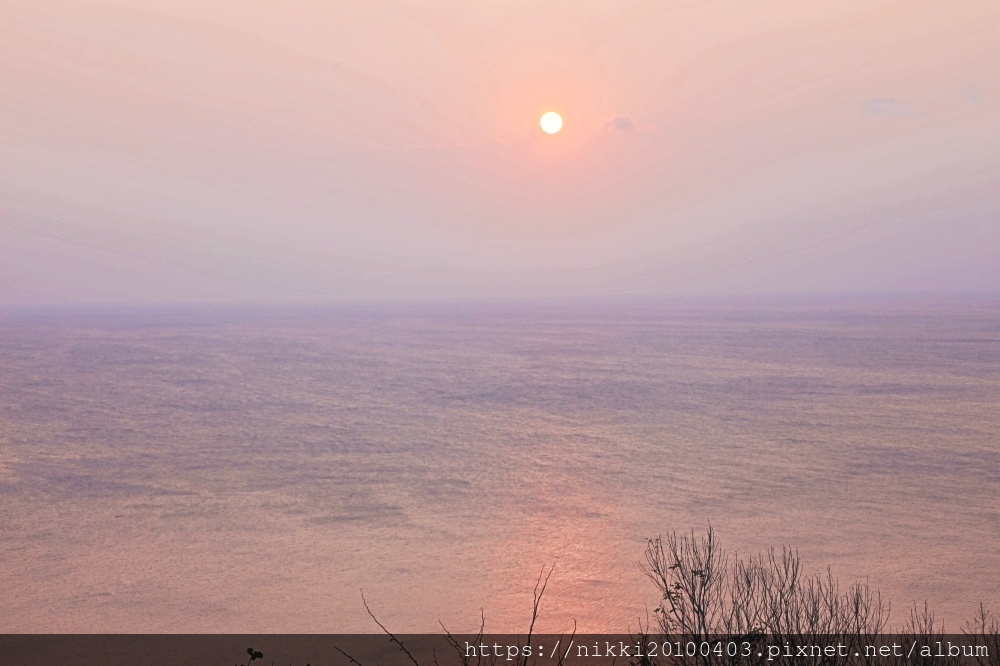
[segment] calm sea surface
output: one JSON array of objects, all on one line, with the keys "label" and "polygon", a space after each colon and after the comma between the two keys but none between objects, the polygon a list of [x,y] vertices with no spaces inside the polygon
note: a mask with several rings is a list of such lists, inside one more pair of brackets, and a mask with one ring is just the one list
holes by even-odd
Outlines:
[{"label": "calm sea surface", "polygon": [[397,631],[472,630],[484,608],[487,630],[526,630],[535,580],[542,565],[556,564],[543,605],[542,630],[624,630],[656,604],[655,590],[638,569],[646,538],[671,530],[715,528],[725,545],[744,554],[788,543],[798,548],[808,571],[832,569],[844,582],[867,578],[893,600],[893,624],[902,622],[911,603],[927,599],[952,629],[971,616],[980,599],[1000,607],[1000,308],[996,303],[950,302],[926,304],[895,302],[411,307],[285,311],[207,310],[0,314],[0,632],[333,632],[378,630],[365,613],[360,590],[383,622]]}]

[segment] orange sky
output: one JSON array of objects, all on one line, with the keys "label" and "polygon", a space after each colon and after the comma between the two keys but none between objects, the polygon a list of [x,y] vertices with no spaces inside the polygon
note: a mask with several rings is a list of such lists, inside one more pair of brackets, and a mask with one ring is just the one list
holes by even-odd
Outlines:
[{"label": "orange sky", "polygon": [[[1000,6],[992,0],[952,3],[912,1],[738,2],[448,0],[401,2],[371,0],[262,2],[0,0],[0,303],[315,300],[370,298],[585,296],[803,292],[994,291],[1000,284]],[[552,138],[538,129],[538,116],[550,108],[564,114],[566,129]]]}]

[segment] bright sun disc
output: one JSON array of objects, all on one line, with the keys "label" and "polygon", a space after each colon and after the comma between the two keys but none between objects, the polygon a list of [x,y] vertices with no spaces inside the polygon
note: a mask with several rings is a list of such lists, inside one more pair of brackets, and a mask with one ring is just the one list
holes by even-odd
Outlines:
[{"label": "bright sun disc", "polygon": [[558,113],[550,111],[542,115],[539,122],[542,130],[548,134],[553,134],[557,133],[562,129],[563,123],[563,119]]}]

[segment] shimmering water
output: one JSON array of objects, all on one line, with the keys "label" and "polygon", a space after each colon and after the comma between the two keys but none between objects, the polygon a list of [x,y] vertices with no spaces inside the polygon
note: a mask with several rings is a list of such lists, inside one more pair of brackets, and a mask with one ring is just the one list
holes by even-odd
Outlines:
[{"label": "shimmering water", "polygon": [[10,313],[0,317],[0,631],[334,632],[376,630],[362,606],[361,588],[380,619],[399,631],[435,630],[439,619],[458,632],[478,626],[480,607],[492,631],[526,629],[535,578],[542,565],[556,563],[543,608],[542,629],[620,630],[634,625],[657,594],[637,569],[646,536],[713,525],[727,546],[745,553],[788,542],[798,547],[808,569],[831,567],[844,580],[866,577],[890,596],[897,624],[913,601],[928,599],[953,629],[983,600],[996,606],[1000,599],[1000,309],[994,302],[869,302],[391,307],[292,311],[208,310]]}]

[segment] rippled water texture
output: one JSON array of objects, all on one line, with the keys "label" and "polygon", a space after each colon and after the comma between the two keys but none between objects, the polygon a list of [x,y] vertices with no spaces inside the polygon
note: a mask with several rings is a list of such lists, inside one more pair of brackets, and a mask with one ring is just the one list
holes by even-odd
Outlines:
[{"label": "rippled water texture", "polygon": [[526,629],[535,579],[542,565],[556,563],[543,608],[542,629],[622,630],[655,605],[656,592],[637,569],[646,536],[713,525],[727,546],[745,553],[787,543],[798,547],[808,570],[832,569],[844,580],[867,577],[893,600],[893,622],[901,622],[910,603],[927,599],[955,630],[982,599],[996,606],[1000,598],[1000,312],[995,303],[824,303],[763,305],[442,306],[302,311],[232,310],[6,313],[0,322],[0,631],[334,632],[378,630],[363,610],[360,589],[383,622],[400,631],[436,630],[439,619],[456,631],[476,628],[483,607],[488,631]]}]

